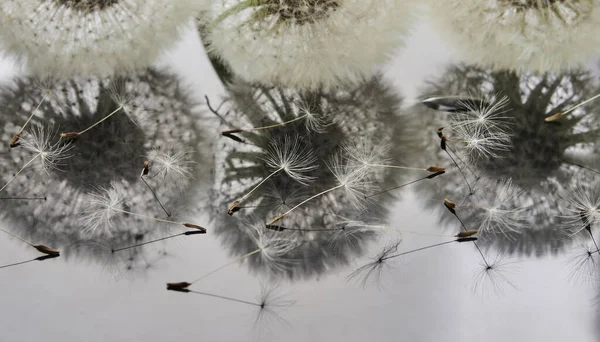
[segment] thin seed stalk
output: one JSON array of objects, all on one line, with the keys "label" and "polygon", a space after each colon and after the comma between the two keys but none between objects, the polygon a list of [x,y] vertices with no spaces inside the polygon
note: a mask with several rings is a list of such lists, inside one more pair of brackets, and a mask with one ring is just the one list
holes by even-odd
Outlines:
[{"label": "thin seed stalk", "polygon": [[284,213],[278,216],[267,223],[269,225],[270,225],[280,220],[287,215],[299,207],[312,200],[327,193],[335,190],[344,186],[344,184],[340,184],[340,185],[334,187],[323,191],[306,199]]},{"label": "thin seed stalk", "polygon": [[190,283],[190,285],[195,283],[213,274],[230,265],[240,261],[257,253],[262,251],[262,247],[251,252],[237,258],[223,265],[196,279]]},{"label": "thin seed stalk", "polygon": [[2,188],[0,188],[0,192],[4,190],[20,173],[36,159],[41,156],[42,153],[40,152],[24,165]]}]

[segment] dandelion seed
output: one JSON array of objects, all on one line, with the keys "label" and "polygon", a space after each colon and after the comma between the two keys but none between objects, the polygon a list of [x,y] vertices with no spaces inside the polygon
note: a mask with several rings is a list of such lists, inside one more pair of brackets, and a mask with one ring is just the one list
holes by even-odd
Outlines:
[{"label": "dandelion seed", "polygon": [[294,262],[288,258],[288,254],[300,245],[298,241],[290,239],[280,238],[275,236],[266,230],[263,223],[257,220],[255,223],[246,223],[244,226],[247,234],[257,248],[205,274],[189,283],[186,288],[231,265],[246,259],[254,255],[258,255],[262,261],[273,269],[279,271],[287,269]]},{"label": "dandelion seed", "polygon": [[298,137],[291,138],[285,135],[283,141],[271,142],[269,147],[265,154],[264,160],[267,166],[274,170],[247,193],[228,207],[228,211],[229,215],[233,214],[235,208],[244,201],[265,182],[272,177],[282,171],[286,173],[291,178],[301,184],[305,185],[314,180],[314,177],[305,174],[317,168],[316,159],[306,147],[301,146]]},{"label": "dandelion seed", "polygon": [[255,302],[240,299],[228,296],[205,292],[187,289],[191,284],[187,282],[179,282],[177,283],[167,283],[167,290],[179,292],[196,294],[219,299],[257,307],[258,309],[257,316],[255,322],[255,326],[259,326],[266,323],[269,320],[275,320],[281,323],[287,323],[279,314],[279,312],[292,306],[297,302],[287,299],[288,295],[287,293],[282,293],[278,284],[272,284],[268,285],[265,283],[261,285],[261,293]]},{"label": "dandelion seed", "polygon": [[83,230],[84,234],[94,234],[100,228],[104,230],[100,234],[104,233],[111,236],[111,230],[114,226],[114,217],[118,214],[124,214],[169,224],[180,225],[206,232],[206,229],[198,225],[182,222],[161,219],[145,215],[132,212],[122,209],[124,207],[125,193],[114,181],[109,188],[98,188],[96,192],[88,193],[86,201],[86,208],[81,219],[83,226]]},{"label": "dandelion seed", "polygon": [[195,163],[194,161],[189,158],[193,151],[185,150],[177,150],[167,153],[160,152],[154,149],[147,158],[154,163],[155,174],[149,177],[150,178],[161,177],[164,182],[173,182],[177,183],[183,181],[193,178],[191,165]]},{"label": "dandelion seed", "polygon": [[42,169],[47,173],[53,170],[59,170],[62,162],[72,156],[69,152],[73,146],[69,144],[65,144],[59,140],[53,143],[51,141],[53,134],[51,130],[38,125],[35,125],[22,140],[22,145],[25,149],[35,153],[34,157],[27,162],[0,190],[0,192],[6,188],[21,172],[35,161],[37,160]]}]

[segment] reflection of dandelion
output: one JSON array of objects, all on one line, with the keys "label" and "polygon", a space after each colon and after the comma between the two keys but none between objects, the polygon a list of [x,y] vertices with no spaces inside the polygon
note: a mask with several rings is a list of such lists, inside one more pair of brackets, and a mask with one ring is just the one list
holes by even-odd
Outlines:
[{"label": "reflection of dandelion", "polygon": [[593,183],[586,186],[583,181],[578,183],[566,193],[560,196],[564,204],[563,208],[565,213],[560,216],[564,219],[563,227],[572,234],[576,234],[585,229],[591,230],[591,228],[600,225],[600,184]]},{"label": "reflection of dandelion", "polygon": [[395,258],[421,251],[445,245],[456,242],[460,243],[465,242],[475,242],[478,238],[472,237],[477,231],[471,231],[461,235],[456,239],[438,243],[422,247],[399,253],[396,253],[401,240],[395,241],[385,246],[381,252],[374,258],[372,262],[362,266],[352,273],[347,278],[348,280],[359,279],[364,287],[370,278],[374,278],[374,282],[381,284],[381,279],[383,268],[390,265],[386,264],[389,259]]},{"label": "reflection of dandelion", "polygon": [[348,281],[359,280],[364,288],[369,280],[372,279],[374,283],[380,286],[382,285],[382,277],[384,270],[390,268],[387,262],[391,255],[396,253],[401,242],[401,240],[397,240],[387,244],[372,260],[372,262],[362,266],[350,274],[347,278]]},{"label": "reflection of dandelion", "polygon": [[[490,205],[486,205],[478,203],[477,205],[458,205],[451,201],[445,201],[447,209],[454,209],[458,211],[465,210],[476,210],[481,213],[478,228],[481,234],[490,233],[497,233],[502,234],[508,237],[513,233],[520,233],[524,223],[524,219],[523,214],[524,208],[514,207],[514,199],[518,197],[522,192],[518,187],[513,184],[511,179],[506,179],[495,186],[494,188],[490,189],[496,195]],[[452,213],[456,216],[456,212]]]},{"label": "reflection of dandelion", "polygon": [[580,244],[574,251],[567,261],[567,264],[570,269],[569,278],[574,280],[591,281],[595,280],[597,275],[600,259],[598,248],[585,244]]},{"label": "reflection of dandelion", "polygon": [[296,304],[294,300],[287,299],[289,293],[282,293],[279,284],[267,284],[266,282],[261,285],[261,293],[254,302],[228,296],[205,292],[187,289],[187,286],[182,286],[189,283],[182,283],[167,283],[167,290],[185,293],[191,293],[238,303],[257,307],[257,313],[255,321],[255,327],[259,327],[265,324],[269,321],[276,321],[279,323],[287,323],[287,321],[280,316],[280,312]]},{"label": "reflection of dandelion", "polygon": [[474,278],[472,288],[473,292],[478,293],[484,296],[487,294],[503,294],[506,287],[516,288],[514,284],[510,281],[509,276],[515,273],[515,262],[510,262],[498,256],[492,258],[488,257],[488,261],[480,264],[480,268],[473,273]]}]

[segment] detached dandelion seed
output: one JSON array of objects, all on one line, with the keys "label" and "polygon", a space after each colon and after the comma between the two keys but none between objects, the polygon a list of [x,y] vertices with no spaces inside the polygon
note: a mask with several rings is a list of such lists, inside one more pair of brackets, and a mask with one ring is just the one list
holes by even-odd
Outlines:
[{"label": "detached dandelion seed", "polygon": [[294,262],[286,256],[300,245],[299,241],[277,237],[266,230],[262,222],[258,221],[254,223],[248,223],[244,225],[246,232],[257,248],[205,274],[190,282],[183,282],[178,284],[188,284],[182,287],[186,288],[206,278],[231,265],[257,254],[264,262],[276,270],[285,270]]},{"label": "detached dandelion seed", "polygon": [[348,276],[346,280],[361,279],[362,286],[364,287],[370,278],[373,277],[375,282],[381,283],[382,270],[386,264],[387,260],[399,257],[421,251],[445,245],[456,242],[458,243],[476,241],[477,237],[459,237],[459,238],[452,240],[434,244],[399,253],[396,253],[401,240],[394,241],[386,246],[384,248],[373,260],[373,262],[364,265],[359,268]]},{"label": "detached dandelion seed", "polygon": [[47,173],[53,170],[59,170],[62,162],[72,156],[69,152],[73,146],[70,144],[59,141],[52,142],[52,136],[54,135],[50,129],[37,125],[35,125],[22,140],[22,144],[25,149],[35,153],[34,157],[27,162],[0,190],[0,192],[4,190],[21,172],[35,161],[37,160],[42,169]]},{"label": "detached dandelion seed", "polygon": [[480,234],[498,233],[509,237],[511,233],[520,233],[524,225],[524,208],[516,208],[512,205],[514,198],[517,198],[523,191],[513,184],[512,179],[507,179],[497,184],[496,188],[490,189],[496,194],[491,205],[457,205],[454,203],[455,217],[456,211],[467,210],[474,210],[479,211],[481,218],[478,227]]},{"label": "detached dandelion seed", "polygon": [[269,168],[275,170],[266,177],[247,193],[228,207],[228,214],[232,215],[236,207],[243,202],[256,190],[265,182],[272,177],[282,171],[286,173],[290,178],[301,184],[305,185],[314,180],[314,177],[305,175],[317,168],[316,159],[306,147],[301,146],[299,137],[290,138],[289,136],[285,136],[283,141],[279,141],[271,142],[263,160]]},{"label": "detached dandelion seed", "polygon": [[109,188],[98,188],[95,192],[89,193],[86,202],[86,209],[83,214],[82,218],[83,230],[85,234],[94,234],[99,229],[104,229],[100,234],[104,233],[111,236],[111,230],[114,226],[114,217],[118,214],[125,214],[164,223],[178,225],[199,230],[199,231],[206,232],[205,228],[195,224],[161,219],[141,214],[131,212],[123,209],[125,196],[124,191],[113,182]]}]

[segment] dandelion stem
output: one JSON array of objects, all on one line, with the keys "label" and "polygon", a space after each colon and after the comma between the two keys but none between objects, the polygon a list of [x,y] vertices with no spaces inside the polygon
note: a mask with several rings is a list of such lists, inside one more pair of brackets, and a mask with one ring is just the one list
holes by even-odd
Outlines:
[{"label": "dandelion stem", "polygon": [[21,128],[16,134],[18,136],[22,133],[33,117],[42,104],[45,100],[47,95],[44,95],[42,99],[37,106],[32,112],[28,119],[26,121]]},{"label": "dandelion stem", "polygon": [[459,172],[465,181],[469,189],[469,193],[472,194],[474,193],[463,171],[459,166],[455,159],[452,156],[447,150],[444,150],[451,159],[457,168],[458,168]]},{"label": "dandelion stem", "polygon": [[203,292],[190,290],[189,292],[191,293],[203,295],[217,298],[236,302],[255,306],[261,307],[261,304],[243,300],[238,299],[230,297],[222,296],[220,295]]},{"label": "dandelion stem", "polygon": [[[308,113],[303,115],[295,118],[291,120],[280,123],[264,126],[260,127],[244,128],[238,128],[234,129],[235,131],[240,132],[247,132],[263,130],[277,127],[281,127],[293,122],[300,120],[308,116]],[[225,131],[221,133],[226,133],[229,131]]]},{"label": "dandelion stem", "polygon": [[13,234],[3,229],[0,229],[0,231],[1,231],[21,241],[33,247],[34,245],[31,243],[25,240],[20,237]]},{"label": "dandelion stem", "polygon": [[376,167],[390,168],[405,169],[410,170],[427,171],[427,169],[425,168],[408,167],[392,165],[378,164],[369,164],[369,166]]},{"label": "dandelion stem", "polygon": [[574,106],[567,110],[562,112],[563,114],[564,115],[594,100],[599,97],[600,97],[600,94],[598,94],[594,96]]},{"label": "dandelion stem", "polygon": [[155,199],[158,203],[162,209],[168,217],[171,217],[171,213],[168,212],[165,208],[161,202],[158,198],[155,192],[145,180],[141,175],[141,179],[151,192]]},{"label": "dandelion stem", "polygon": [[188,223],[176,221],[161,219],[150,216],[145,215],[131,212],[119,209],[113,208],[111,209],[114,211],[139,217],[153,220],[159,222],[167,223],[171,224],[182,225],[186,226]]},{"label": "dandelion stem", "polygon": [[283,170],[283,166],[275,171],[265,178],[260,182],[252,189],[242,197],[231,205],[229,207],[228,211],[231,212],[231,211],[245,200],[257,189],[270,178],[282,170]]},{"label": "dandelion stem", "polygon": [[48,259],[52,259],[58,257],[58,255],[45,255],[30,260],[19,262],[11,264],[5,265],[0,266],[0,269],[19,265],[27,263],[34,261],[43,261]]},{"label": "dandelion stem", "polygon": [[36,159],[42,155],[42,153],[40,152],[25,164],[2,188],[0,188],[0,192],[4,190],[20,173]]},{"label": "dandelion stem", "polygon": [[267,223],[269,225],[270,225],[280,220],[287,215],[299,207],[308,202],[318,197],[342,187],[346,185],[345,184],[341,184],[339,185],[334,187],[323,191],[306,199],[284,213],[278,216]]},{"label": "dandelion stem", "polygon": [[586,229],[588,232],[596,248],[596,251],[600,251],[600,250],[597,243],[596,242],[596,241],[591,231],[591,229]]},{"label": "dandelion stem", "polygon": [[[387,189],[370,195],[364,197],[365,199],[394,190],[413,184],[426,179],[431,179],[432,175],[430,175],[402,184],[398,186]],[[443,172],[439,172],[433,175],[436,175],[436,176],[445,173]]]},{"label": "dandelion stem", "polygon": [[475,176],[476,180],[480,180],[480,176],[476,174],[468,164],[464,161],[462,159],[459,154],[454,151],[449,145],[446,145],[447,149],[454,154],[459,161]]},{"label": "dandelion stem", "polygon": [[[116,113],[122,109],[123,109],[123,106],[122,105],[109,114],[84,130],[77,133],[78,136],[81,135],[95,127],[109,118]],[[61,137],[63,134],[65,133],[61,133]]]},{"label": "dandelion stem", "polygon": [[46,197],[0,197],[0,200],[46,200]]},{"label": "dandelion stem", "polygon": [[19,262],[11,264],[5,265],[0,266],[0,269],[5,268],[6,268],[23,264],[35,261],[39,258],[35,258],[25,261]]},{"label": "dandelion stem", "polygon": [[[486,266],[486,267],[490,267],[490,265],[487,261],[482,251],[478,245],[476,241],[473,241],[474,244],[482,258]],[[458,219],[461,224],[462,228],[464,231],[468,231],[468,230],[465,225],[461,218],[455,213],[452,214]]]},{"label": "dandelion stem", "polygon": [[450,240],[452,241],[448,241],[431,245],[400,253],[381,258],[381,261],[387,260],[393,258],[402,256],[408,254],[424,250],[436,247],[455,242],[457,242],[457,240]]},{"label": "dandelion stem", "polygon": [[240,261],[250,256],[260,252],[262,251],[262,247],[251,252],[241,256],[217,268],[211,271],[191,282],[190,285],[195,283],[213,274],[230,265]]},{"label": "dandelion stem", "polygon": [[186,234],[184,231],[183,233],[181,233],[165,237],[148,241],[133,245],[125,247],[110,250],[113,252],[111,253],[114,253],[120,251],[134,248],[149,244],[156,242],[165,240],[177,237]]},{"label": "dandelion stem", "polygon": [[581,168],[582,168],[595,173],[600,174],[600,171],[583,165],[581,164],[576,163],[565,160],[563,160],[565,163],[580,167]]}]

